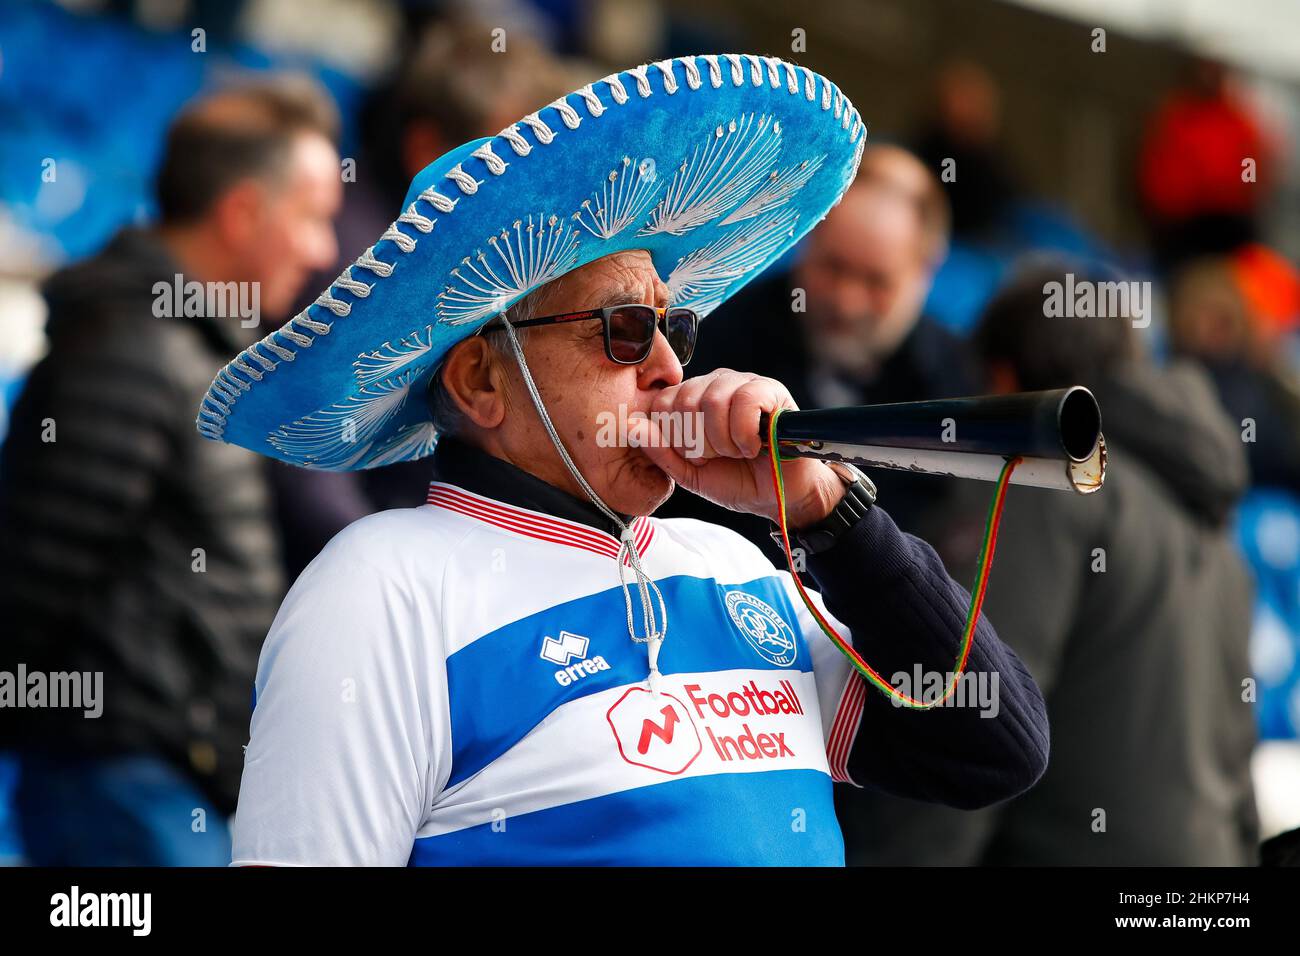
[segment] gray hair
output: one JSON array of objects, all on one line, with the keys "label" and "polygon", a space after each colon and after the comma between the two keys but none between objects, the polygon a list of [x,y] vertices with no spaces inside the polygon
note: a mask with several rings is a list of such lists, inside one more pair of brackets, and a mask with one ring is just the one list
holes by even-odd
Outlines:
[{"label": "gray hair", "polygon": [[[427,393],[427,402],[432,422],[440,435],[462,435],[468,423],[468,419],[453,398],[443,382],[443,365],[439,365],[431,378]],[[506,310],[505,316],[512,323],[526,321],[535,317],[544,286],[530,293]],[[501,359],[515,361],[507,333],[495,333],[485,337],[490,349]],[[524,329],[514,332],[521,348],[526,346],[531,329]]]}]

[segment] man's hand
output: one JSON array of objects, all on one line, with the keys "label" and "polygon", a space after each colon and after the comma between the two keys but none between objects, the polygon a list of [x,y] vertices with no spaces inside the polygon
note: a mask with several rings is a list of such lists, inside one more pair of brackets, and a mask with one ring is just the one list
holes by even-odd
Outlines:
[{"label": "man's hand", "polygon": [[[685,489],[732,510],[757,514],[777,521],[777,503],[770,472],[770,458],[760,441],[759,426],[761,414],[781,408],[797,408],[787,389],[777,380],[722,368],[662,390],[654,400],[649,418],[628,423],[629,441],[642,448],[647,457]],[[782,462],[789,527],[805,528],[824,518],[842,498],[846,487],[838,475],[823,462],[804,458]],[[686,457],[678,448],[666,447],[654,416],[669,411],[682,417],[696,416],[694,426],[702,429],[699,456]],[[672,428],[673,437],[680,439],[682,428]]]}]

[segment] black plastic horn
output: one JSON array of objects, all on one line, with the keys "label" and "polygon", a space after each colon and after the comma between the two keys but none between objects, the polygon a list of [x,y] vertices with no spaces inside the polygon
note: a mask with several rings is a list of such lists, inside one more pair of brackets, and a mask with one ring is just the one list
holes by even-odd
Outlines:
[{"label": "black plastic horn", "polygon": [[[1105,475],[1105,448],[1099,407],[1091,392],[1080,385],[1056,390],[929,401],[782,412],[776,429],[783,457],[811,457],[852,462],[860,465],[994,480],[1004,459],[1018,456],[1024,460],[1012,477],[1012,483],[1072,489],[1086,494],[1099,488]],[[769,423],[766,414],[761,421],[761,433],[765,442]]]},{"label": "black plastic horn", "polygon": [[[778,422],[778,441],[840,443],[1012,456],[1016,455],[1084,461],[1093,453],[1101,433],[1101,413],[1095,398],[1087,388],[1076,386],[1057,390],[939,400],[783,412]],[[766,437],[766,419],[761,432]]]}]

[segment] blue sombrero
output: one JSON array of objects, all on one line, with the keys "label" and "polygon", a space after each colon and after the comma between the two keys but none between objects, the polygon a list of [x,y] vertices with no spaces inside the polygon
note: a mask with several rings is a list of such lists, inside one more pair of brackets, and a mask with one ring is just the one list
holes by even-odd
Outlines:
[{"label": "blue sombrero", "polygon": [[205,437],[241,446],[296,465],[331,470],[363,469],[429,455],[437,439],[423,393],[446,351],[532,290],[584,264],[618,251],[645,248],[678,303],[706,316],[806,233],[838,202],[855,174],[866,136],[860,116],[832,82],[805,68],[770,57],[727,54],[675,58],[617,73],[569,94],[498,134],[459,146],[415,176],[396,222],[306,310],[235,358],[216,377],[201,404],[196,425]]}]

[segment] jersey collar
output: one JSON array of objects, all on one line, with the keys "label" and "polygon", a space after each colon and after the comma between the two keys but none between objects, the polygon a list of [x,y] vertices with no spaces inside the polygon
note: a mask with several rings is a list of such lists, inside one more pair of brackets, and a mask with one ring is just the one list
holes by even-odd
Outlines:
[{"label": "jersey collar", "polygon": [[[581,500],[506,461],[454,437],[441,436],[433,454],[428,503],[455,510],[517,532],[617,557],[619,528],[592,504]],[[621,519],[633,526],[638,554],[644,554],[654,530],[649,518],[618,514]]]}]

